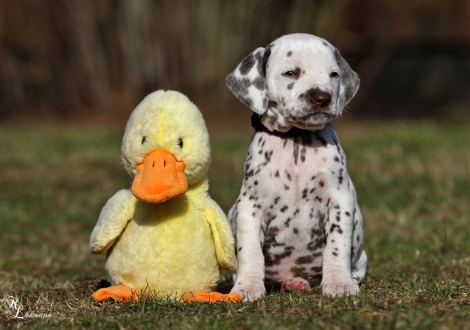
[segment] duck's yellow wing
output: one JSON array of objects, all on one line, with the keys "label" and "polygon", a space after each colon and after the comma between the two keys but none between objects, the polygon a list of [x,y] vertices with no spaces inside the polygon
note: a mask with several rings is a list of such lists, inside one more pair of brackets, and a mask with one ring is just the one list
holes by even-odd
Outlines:
[{"label": "duck's yellow wing", "polygon": [[209,197],[205,201],[203,211],[210,225],[215,246],[217,260],[220,267],[231,271],[235,271],[236,261],[234,247],[234,238],[230,226],[224,213],[216,202]]},{"label": "duck's yellow wing", "polygon": [[[210,225],[215,248],[217,261],[220,267],[231,271],[235,271],[236,261],[234,247],[234,240],[230,226],[225,215],[217,203],[208,196],[204,199],[204,204],[203,211],[207,220]],[[216,292],[189,292],[182,296],[180,303],[202,303],[225,302],[227,303],[241,300],[241,296],[238,294],[223,294]]]},{"label": "duck's yellow wing", "polygon": [[91,234],[89,247],[91,253],[104,253],[111,247],[115,240],[122,232],[129,221],[133,218],[135,210],[136,199],[128,189],[123,189],[119,191],[108,200],[101,212],[97,223]]}]

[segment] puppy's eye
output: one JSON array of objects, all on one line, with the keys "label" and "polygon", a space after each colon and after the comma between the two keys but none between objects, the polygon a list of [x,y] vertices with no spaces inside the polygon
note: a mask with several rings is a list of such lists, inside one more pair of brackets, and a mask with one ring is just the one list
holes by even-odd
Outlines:
[{"label": "puppy's eye", "polygon": [[177,142],[177,143],[180,147],[181,149],[183,146],[183,142],[181,138],[179,138]]},{"label": "puppy's eye", "polygon": [[295,73],[297,72],[291,71],[287,71],[282,74],[282,75],[286,77],[288,77],[295,78],[299,76]]},{"label": "puppy's eye", "polygon": [[141,141],[142,145],[147,142],[147,138],[145,135],[142,139],[142,143]]},{"label": "puppy's eye", "polygon": [[330,73],[330,78],[332,78],[333,79],[338,77],[339,76],[338,72],[334,72]]}]

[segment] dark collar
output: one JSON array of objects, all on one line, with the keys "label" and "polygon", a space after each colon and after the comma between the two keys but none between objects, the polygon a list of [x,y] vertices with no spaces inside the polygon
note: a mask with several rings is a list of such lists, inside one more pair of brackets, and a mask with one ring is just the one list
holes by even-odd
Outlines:
[{"label": "dark collar", "polygon": [[310,133],[311,132],[307,130],[303,130],[296,127],[292,127],[289,131],[285,132],[276,131],[272,131],[262,124],[260,117],[257,113],[253,113],[251,119],[251,124],[255,131],[261,131],[269,134],[272,135],[280,137],[295,137],[305,135]]}]

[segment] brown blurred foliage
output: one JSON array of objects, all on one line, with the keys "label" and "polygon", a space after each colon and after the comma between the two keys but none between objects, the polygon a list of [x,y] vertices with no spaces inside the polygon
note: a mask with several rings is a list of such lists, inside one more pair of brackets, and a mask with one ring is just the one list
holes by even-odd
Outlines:
[{"label": "brown blurred foliage", "polygon": [[[401,106],[392,102],[397,97],[404,102],[403,95],[382,95],[384,90],[390,91],[388,84],[377,89],[388,78],[398,91],[413,78],[396,76],[397,70],[393,69],[394,61],[400,65],[400,54],[420,55],[441,54],[441,63],[446,71],[447,62],[464,61],[464,75],[470,72],[467,46],[470,41],[470,0],[243,0],[238,1],[222,0],[0,0],[0,119],[5,120],[16,117],[67,118],[102,116],[109,118],[126,117],[145,94],[158,89],[174,89],[183,92],[205,109],[205,115],[227,116],[238,103],[225,87],[225,78],[245,55],[257,47],[264,46],[281,35],[296,32],[312,33],[326,38],[338,47],[362,78],[361,91],[352,105],[353,110],[359,114],[388,113],[381,102],[386,101],[389,107]],[[420,79],[429,85],[429,80],[440,79],[439,75]],[[424,97],[440,84],[422,90]],[[405,90],[413,95],[413,86]],[[423,88],[418,78],[417,88]],[[424,61],[418,60],[418,66]]]}]

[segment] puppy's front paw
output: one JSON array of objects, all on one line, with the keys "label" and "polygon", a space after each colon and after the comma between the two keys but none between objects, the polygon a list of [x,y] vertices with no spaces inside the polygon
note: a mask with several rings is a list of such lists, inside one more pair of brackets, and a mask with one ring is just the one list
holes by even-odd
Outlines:
[{"label": "puppy's front paw", "polygon": [[263,281],[252,281],[240,279],[236,279],[235,285],[231,291],[232,294],[240,294],[244,302],[257,300],[265,296],[266,292],[265,287]]},{"label": "puppy's front paw", "polygon": [[347,295],[359,295],[360,291],[359,286],[351,280],[337,281],[322,281],[322,291],[323,295],[329,297],[333,297]]}]

